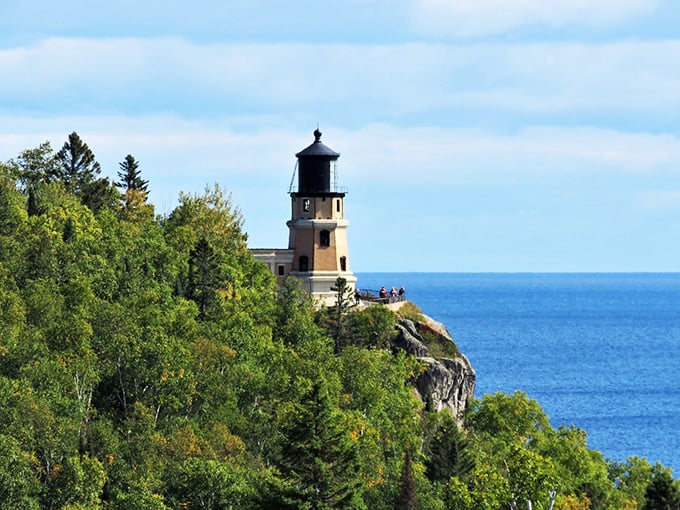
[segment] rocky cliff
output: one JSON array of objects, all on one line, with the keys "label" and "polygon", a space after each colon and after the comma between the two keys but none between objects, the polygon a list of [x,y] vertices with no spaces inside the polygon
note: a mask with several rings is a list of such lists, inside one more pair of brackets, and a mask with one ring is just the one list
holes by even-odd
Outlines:
[{"label": "rocky cliff", "polygon": [[[424,365],[423,370],[413,383],[420,398],[435,410],[449,409],[460,425],[468,401],[473,397],[476,374],[469,361],[463,354],[459,353],[452,337],[444,325],[424,315],[422,320],[399,319],[396,326],[398,333],[393,341],[394,345],[417,357]],[[436,358],[432,351],[437,351]]]}]

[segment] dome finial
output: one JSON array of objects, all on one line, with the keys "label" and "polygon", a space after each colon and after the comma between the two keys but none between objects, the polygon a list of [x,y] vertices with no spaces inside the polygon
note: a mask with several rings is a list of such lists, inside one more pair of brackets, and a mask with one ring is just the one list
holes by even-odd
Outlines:
[{"label": "dome finial", "polygon": [[315,142],[320,142],[320,140],[322,133],[319,129],[317,124],[317,127],[314,132]]}]

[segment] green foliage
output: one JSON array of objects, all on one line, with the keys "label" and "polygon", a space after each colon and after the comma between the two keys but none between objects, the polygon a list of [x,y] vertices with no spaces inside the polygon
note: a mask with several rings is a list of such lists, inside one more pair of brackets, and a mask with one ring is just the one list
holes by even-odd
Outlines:
[{"label": "green foliage", "polygon": [[657,464],[652,469],[652,481],[648,486],[645,495],[645,502],[643,510],[675,510],[680,508],[680,483],[672,478],[672,473],[670,469],[661,465]]},{"label": "green foliage", "polygon": [[329,387],[323,379],[318,379],[312,386],[308,393],[303,396],[303,401],[290,407],[283,416],[286,441],[282,446],[281,455],[277,463],[283,482],[276,490],[280,495],[279,507],[318,509],[345,508],[356,508],[360,504],[362,480],[356,476],[360,467],[359,458],[358,437],[353,436],[351,427],[329,393]]},{"label": "green foliage", "polygon": [[512,395],[506,395],[502,393],[488,395],[482,400],[475,403],[471,406],[467,424],[472,427],[476,433],[503,440],[510,444],[518,442],[524,444],[528,444],[540,438],[545,432],[551,428],[546,414],[535,400],[527,398],[525,393],[517,391]]},{"label": "green foliage", "polygon": [[427,322],[423,322],[418,329],[419,332],[432,357],[436,359],[449,358],[455,358],[460,356],[460,352],[458,349],[457,345],[448,338],[444,336],[438,331],[430,326]]},{"label": "green foliage", "polygon": [[347,319],[347,327],[352,345],[367,348],[375,348],[384,349],[389,347],[390,340],[394,337],[395,333],[396,315],[387,308],[382,306],[368,306],[368,307],[351,312]]},{"label": "green foliage", "polygon": [[214,509],[215,510],[246,509],[257,508],[258,486],[252,472],[247,469],[230,463],[192,458],[185,462],[170,464],[165,475],[167,495],[165,499],[172,508],[180,508],[190,510]]},{"label": "green foliage", "polygon": [[25,190],[39,188],[41,184],[49,182],[58,174],[60,164],[49,142],[45,142],[36,148],[24,150],[16,159],[10,161],[10,165],[13,169],[12,175],[15,177],[20,188]]},{"label": "green foliage", "polygon": [[114,182],[115,187],[121,188],[121,207],[125,214],[128,218],[136,216],[140,212],[151,209],[146,204],[148,192],[148,180],[142,179],[138,161],[132,155],[128,154],[125,158],[123,162],[119,163],[120,170],[117,174],[120,180],[119,182]]},{"label": "green foliage", "polygon": [[[611,463],[587,447],[585,432],[575,428],[552,429],[540,405],[522,393],[488,395],[472,403],[462,430],[449,415],[427,413],[408,382],[416,379],[422,367],[414,357],[388,349],[397,316],[383,306],[355,309],[345,281],[336,281],[337,307],[320,314],[297,280],[289,279],[277,293],[274,276],[248,252],[241,213],[217,184],[201,195],[181,194],[178,205],[166,219],[155,217],[135,160],[127,157],[120,176],[127,189],[122,205],[84,142],[74,133],[57,155],[47,142],[0,167],[0,508],[167,510],[173,508],[344,508],[392,510],[396,504],[405,508],[502,510],[531,498],[535,509],[545,510],[550,488],[558,491],[556,510],[672,508],[679,490],[669,471],[634,457],[623,463]],[[419,309],[406,303],[398,315],[422,321]]]},{"label": "green foliage", "polygon": [[473,500],[468,485],[456,478],[452,478],[447,485],[447,488],[445,501],[448,509],[453,510],[466,510],[474,508]]},{"label": "green foliage", "polygon": [[277,294],[276,299],[274,338],[290,346],[305,345],[313,342],[323,336],[322,329],[315,323],[315,305],[309,294],[302,289],[300,280],[293,277],[288,277]]},{"label": "green foliage", "polygon": [[448,482],[453,476],[462,479],[474,469],[475,461],[469,441],[465,437],[463,432],[458,427],[453,417],[447,412],[433,413],[426,416],[428,425],[424,435],[425,439],[423,450],[426,457],[425,463],[427,476],[430,480],[440,482]]},{"label": "green foliage", "polygon": [[4,508],[22,510],[31,510],[39,508],[37,495],[40,487],[39,483],[32,468],[32,460],[29,454],[22,450],[20,443],[12,437],[0,433],[0,505]]},{"label": "green foliage", "polygon": [[198,307],[200,318],[205,318],[217,300],[219,289],[224,287],[224,279],[221,273],[219,256],[215,252],[205,238],[201,238],[189,255],[189,264],[187,297],[195,301]]},{"label": "green foliage", "polygon": [[335,291],[336,295],[336,300],[334,305],[328,309],[326,318],[328,331],[335,343],[335,353],[339,352],[352,341],[348,324],[347,314],[356,304],[352,288],[348,285],[345,278],[337,277],[334,286],[330,289]]},{"label": "green foliage", "polygon": [[[556,431],[551,427],[545,414],[538,403],[519,391],[510,396],[502,394],[487,395],[480,401],[474,403],[467,418],[467,426],[472,432],[470,439],[476,452],[476,467],[471,473],[470,496],[474,499],[481,490],[486,495],[487,501],[496,501],[500,505],[508,505],[514,500],[519,506],[527,499],[532,500],[534,508],[546,508],[549,491],[554,488],[558,491],[557,508],[622,509],[635,507],[635,496],[649,481],[635,465],[631,465],[633,476],[618,467],[611,469],[600,453],[587,449],[585,433],[579,429],[562,427]],[[631,475],[631,487],[624,482]]]},{"label": "green foliage", "polygon": [[99,460],[84,456],[72,456],[67,458],[63,464],[53,476],[47,485],[47,493],[45,498],[53,508],[101,508],[101,497],[106,477],[103,466]]},{"label": "green foliage", "polygon": [[645,501],[645,493],[652,477],[652,467],[647,460],[639,457],[630,457],[625,463],[612,462],[609,466],[609,478],[613,480],[622,494],[622,498],[632,503],[638,508],[643,508]]},{"label": "green foliage", "polygon": [[6,178],[0,177],[0,236],[4,237],[13,235],[18,229],[25,219],[26,214],[23,197],[17,193],[14,183],[10,180]]},{"label": "green foliage", "polygon": [[409,301],[404,303],[398,310],[397,313],[398,317],[410,320],[417,322],[422,321],[423,317],[422,311],[413,303]]},{"label": "green foliage", "polygon": [[146,194],[148,187],[148,180],[141,179],[141,172],[139,169],[139,163],[132,155],[128,154],[125,158],[123,162],[119,163],[120,170],[118,171],[119,182],[115,182],[114,185],[125,190],[136,190]]},{"label": "green foliage", "polygon": [[101,172],[101,167],[90,148],[82,140],[76,132],[72,132],[60,151],[56,153],[55,158],[58,164],[51,172],[50,178],[62,183],[68,192],[72,193],[80,199],[82,203],[92,210],[97,211],[104,207],[112,207],[119,196],[108,179],[97,177]]},{"label": "green foliage", "polygon": [[395,506],[395,510],[418,510],[419,507],[416,492],[416,484],[413,470],[413,466],[410,452],[407,450],[405,453],[405,457],[400,480],[400,491]]}]

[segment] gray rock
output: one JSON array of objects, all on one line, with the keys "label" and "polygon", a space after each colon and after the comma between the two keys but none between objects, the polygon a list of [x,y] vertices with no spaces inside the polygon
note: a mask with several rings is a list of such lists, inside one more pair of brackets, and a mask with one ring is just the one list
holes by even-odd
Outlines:
[{"label": "gray rock", "polygon": [[469,401],[473,397],[476,377],[475,371],[466,357],[461,354],[453,358],[436,359],[432,357],[420,333],[424,329],[435,332],[440,335],[440,339],[453,342],[453,338],[442,324],[425,317],[424,321],[415,323],[406,319],[400,319],[396,326],[398,333],[394,341],[394,345],[417,357],[424,364],[424,368],[414,382],[415,387],[420,398],[425,404],[429,403],[434,410],[439,411],[446,409],[450,411],[461,426],[463,414]]},{"label": "gray rock", "polygon": [[404,350],[409,354],[419,357],[425,357],[429,355],[429,351],[425,344],[422,342],[422,338],[418,332],[413,321],[406,319],[401,319],[396,325],[397,335],[393,342],[394,345]]}]

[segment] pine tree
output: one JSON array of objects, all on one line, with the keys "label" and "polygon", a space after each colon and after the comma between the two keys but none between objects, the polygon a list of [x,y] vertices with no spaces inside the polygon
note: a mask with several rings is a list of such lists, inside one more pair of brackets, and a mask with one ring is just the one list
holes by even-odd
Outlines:
[{"label": "pine tree", "polygon": [[112,204],[116,196],[116,192],[108,179],[98,177],[101,172],[101,167],[90,148],[82,140],[76,132],[72,132],[60,151],[55,156],[58,163],[49,179],[59,181],[65,186],[66,190],[78,197],[84,205],[95,211]]},{"label": "pine tree", "polygon": [[447,482],[452,476],[461,477],[472,471],[476,465],[470,450],[468,442],[450,414],[446,413],[432,415],[437,421],[433,435],[426,443],[424,447],[427,458],[425,463],[427,477],[433,481]]},{"label": "pine tree", "polygon": [[62,240],[65,242],[71,241],[75,237],[76,231],[76,227],[75,222],[72,217],[69,217],[64,224],[64,228],[62,234]]},{"label": "pine tree", "polygon": [[146,193],[148,189],[148,180],[141,179],[141,172],[139,169],[139,163],[132,155],[128,154],[123,161],[119,163],[120,169],[118,176],[121,181],[113,183],[118,187],[125,191],[130,190],[135,190]]},{"label": "pine tree", "polygon": [[215,300],[215,295],[217,290],[224,282],[221,274],[218,256],[205,238],[201,238],[197,243],[195,247],[190,253],[188,283],[188,297],[198,304],[200,318],[206,318],[210,308]]},{"label": "pine tree", "polygon": [[352,508],[360,494],[361,479],[357,476],[358,466],[358,451],[357,444],[343,425],[342,412],[332,404],[326,383],[322,380],[317,380],[303,402],[299,404],[287,428],[279,467],[288,484],[288,490],[282,491],[277,507],[304,508],[319,510],[338,508]]},{"label": "pine tree", "polygon": [[56,169],[54,177],[63,184],[68,191],[77,195],[82,191],[82,187],[94,180],[100,174],[101,170],[100,164],[96,161],[94,153],[91,150],[82,140],[75,131],[69,135],[68,140],[57,154],[56,157],[60,164]]},{"label": "pine tree", "polygon": [[673,479],[670,470],[658,464],[653,469],[653,477],[651,482],[646,491],[644,510],[680,510],[680,488],[677,481]]},{"label": "pine tree", "polygon": [[356,304],[353,294],[352,288],[348,285],[345,278],[339,277],[335,280],[335,285],[330,289],[336,292],[336,304],[329,310],[328,321],[330,334],[335,343],[335,352],[338,353],[351,342],[351,336],[348,325],[347,314]]},{"label": "pine tree", "polygon": [[82,203],[94,212],[96,212],[105,207],[113,207],[117,202],[119,198],[119,194],[108,178],[100,178],[88,182],[83,185],[81,191],[78,195]]},{"label": "pine tree", "polygon": [[395,507],[398,510],[418,510],[418,505],[416,495],[416,488],[410,451],[406,450],[405,454],[405,458],[400,481],[400,492]]},{"label": "pine tree", "polygon": [[43,202],[41,196],[40,188],[35,186],[31,186],[27,188],[28,195],[27,202],[27,211],[29,216],[35,216],[47,213],[47,208]]}]

